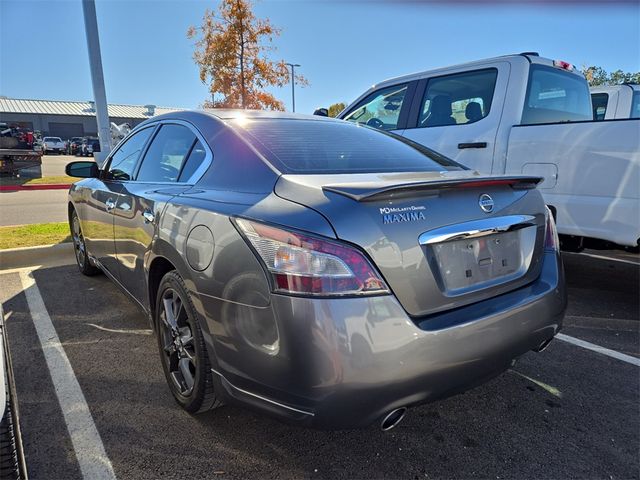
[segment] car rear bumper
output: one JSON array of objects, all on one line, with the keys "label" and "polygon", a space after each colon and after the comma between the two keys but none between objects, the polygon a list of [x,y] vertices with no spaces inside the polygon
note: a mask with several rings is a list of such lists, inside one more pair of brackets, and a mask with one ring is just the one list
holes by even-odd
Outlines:
[{"label": "car rear bumper", "polygon": [[534,282],[515,291],[465,307],[425,318],[410,318],[393,296],[333,299],[317,299],[272,295],[271,307],[260,311],[261,322],[275,321],[278,334],[277,346],[268,352],[256,346],[256,341],[244,342],[228,329],[224,339],[212,339],[217,388],[230,401],[236,401],[288,420],[322,428],[347,428],[364,426],[381,420],[384,415],[395,408],[412,406],[461,392],[494,377],[508,368],[516,358],[550,340],[560,330],[566,307],[566,296],[561,262],[558,254],[547,252],[540,277]]}]

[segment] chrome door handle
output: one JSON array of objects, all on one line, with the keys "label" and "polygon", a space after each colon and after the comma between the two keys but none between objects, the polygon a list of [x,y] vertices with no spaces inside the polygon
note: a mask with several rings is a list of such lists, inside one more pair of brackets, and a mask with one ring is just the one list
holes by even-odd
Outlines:
[{"label": "chrome door handle", "polygon": [[155,215],[149,210],[145,210],[142,214],[143,217],[145,221],[145,223],[154,223],[155,221]]},{"label": "chrome door handle", "polygon": [[112,210],[115,208],[116,204],[114,200],[110,198],[105,202],[105,207],[107,212],[113,211]]}]

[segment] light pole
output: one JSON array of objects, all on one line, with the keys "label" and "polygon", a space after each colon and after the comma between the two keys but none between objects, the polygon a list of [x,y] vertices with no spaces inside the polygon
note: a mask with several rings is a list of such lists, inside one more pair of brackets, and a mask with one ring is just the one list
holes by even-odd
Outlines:
[{"label": "light pole", "polygon": [[111,149],[111,136],[103,74],[95,6],[94,0],[82,0],[83,9],[91,75],[92,80],[99,140],[101,148],[100,156],[105,158]]},{"label": "light pole", "polygon": [[299,67],[302,65],[298,64],[286,63],[290,68],[291,66],[291,75],[292,99],[292,110],[295,114],[295,67]]}]

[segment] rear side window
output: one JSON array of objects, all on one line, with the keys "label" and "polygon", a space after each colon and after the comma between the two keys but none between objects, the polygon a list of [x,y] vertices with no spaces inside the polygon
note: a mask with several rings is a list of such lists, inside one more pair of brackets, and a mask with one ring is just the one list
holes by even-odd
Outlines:
[{"label": "rear side window", "polygon": [[193,175],[202,164],[206,157],[206,151],[204,147],[201,142],[197,140],[190,153],[185,164],[184,165],[180,174],[179,181],[183,182],[187,182]]},{"label": "rear side window", "polygon": [[640,91],[634,91],[632,101],[632,105],[630,114],[630,118],[632,118],[636,119],[640,118]]},{"label": "rear side window", "polygon": [[177,181],[183,166],[196,140],[195,134],[188,128],[182,125],[174,124],[166,124],[161,126],[160,130],[153,139],[145,155],[140,168],[136,177],[136,181],[149,182],[173,182]]},{"label": "rear side window", "polygon": [[593,111],[593,120],[604,120],[606,114],[609,95],[606,93],[596,93],[591,95]]},{"label": "rear side window", "polygon": [[367,127],[336,121],[276,119],[253,120],[241,126],[250,134],[245,136],[281,173],[345,173],[438,171],[461,168],[458,164],[422,146],[398,136]]},{"label": "rear side window", "polygon": [[137,132],[127,139],[117,150],[111,158],[109,170],[109,178],[116,180],[131,180],[139,157],[148,139],[153,131],[153,127],[149,127]]},{"label": "rear side window", "polygon": [[586,80],[581,76],[558,69],[539,65],[532,65],[530,74],[522,117],[522,124],[535,124],[578,121],[587,121],[593,119],[593,112],[591,108],[590,95]]},{"label": "rear side window", "polygon": [[372,93],[359,102],[355,109],[353,110],[342,119],[346,120],[384,130],[393,130],[397,128],[401,109],[404,102],[408,87],[407,83],[381,89]]},{"label": "rear side window", "polygon": [[495,89],[497,74],[497,69],[488,69],[438,77],[429,80],[422,103],[418,127],[434,127],[474,123],[486,117],[489,113]]}]

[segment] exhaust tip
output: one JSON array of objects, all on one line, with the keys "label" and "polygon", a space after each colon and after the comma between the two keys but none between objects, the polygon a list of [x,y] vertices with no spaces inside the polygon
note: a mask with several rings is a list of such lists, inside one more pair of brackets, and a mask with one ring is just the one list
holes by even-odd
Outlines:
[{"label": "exhaust tip", "polygon": [[553,337],[550,338],[542,342],[539,346],[534,349],[534,351],[539,353],[545,350],[551,342],[553,339]]},{"label": "exhaust tip", "polygon": [[381,423],[381,427],[382,431],[389,431],[400,423],[404,417],[408,408],[402,407],[393,410],[386,415],[383,419]]}]

